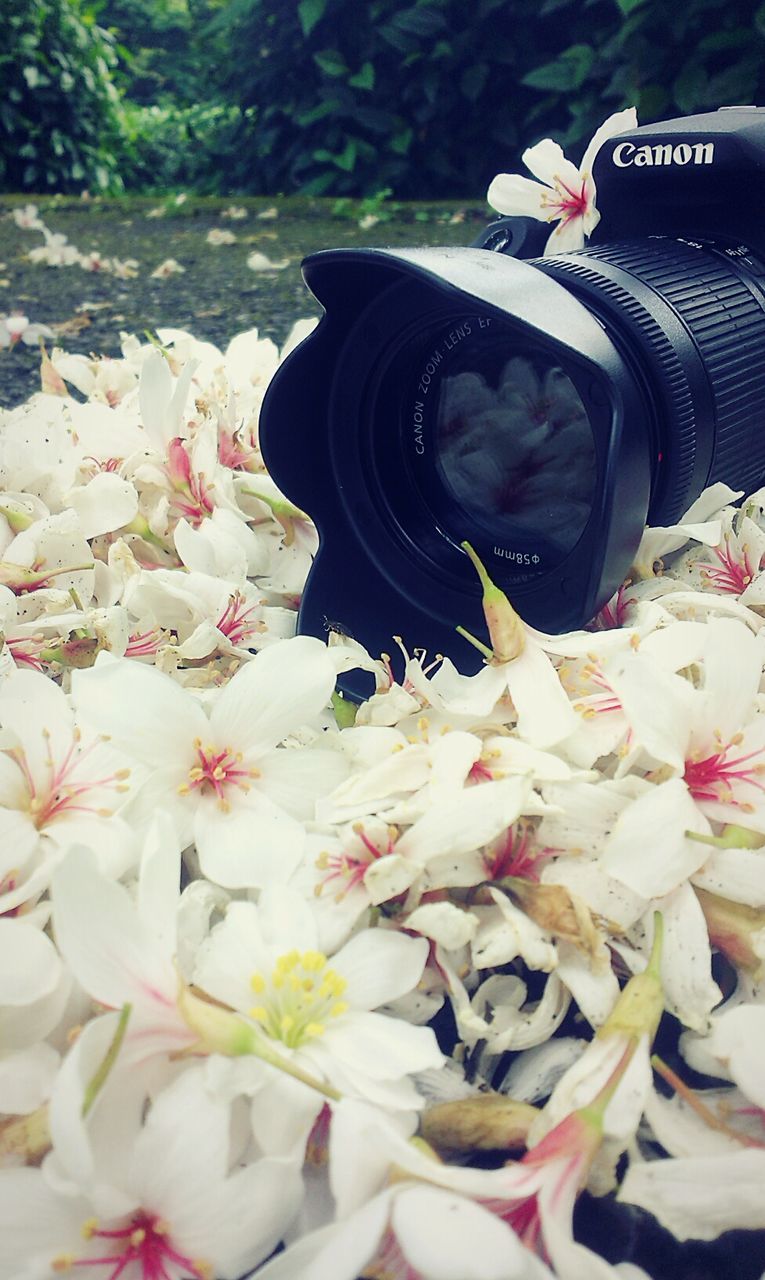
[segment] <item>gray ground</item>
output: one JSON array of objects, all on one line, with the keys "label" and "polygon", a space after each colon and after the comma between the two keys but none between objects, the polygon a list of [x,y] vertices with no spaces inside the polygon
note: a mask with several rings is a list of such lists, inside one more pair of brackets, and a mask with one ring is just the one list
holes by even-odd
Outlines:
[{"label": "gray ground", "polygon": [[[137,277],[122,280],[107,272],[86,272],[80,266],[54,267],[30,263],[27,253],[44,242],[42,232],[18,228],[10,213],[28,203],[27,197],[0,197],[0,316],[19,310],[56,330],[55,342],[70,351],[118,355],[120,331],[142,334],[159,326],[184,328],[223,347],[239,331],[256,325],[263,334],[281,342],[296,319],[321,311],[301,280],[300,261],[307,253],[330,247],[361,245],[469,244],[486,221],[486,206],[402,205],[383,211],[383,220],[365,231],[357,225],[365,208],[333,201],[188,199],[179,206],[168,199],[163,217],[146,217],[164,202],[145,197],[114,201],[42,198],[37,202],[41,218],[51,232],[64,234],[83,254],[97,248],[103,256],[138,260]],[[39,388],[39,351],[19,343],[11,350],[0,350],[0,407],[16,405]],[[245,263],[255,250],[273,261],[290,260],[283,270],[254,272]],[[170,256],[185,268],[184,273],[153,280],[150,272]],[[205,241],[209,230],[217,227],[234,232],[236,244],[213,247]],[[247,217],[236,221],[221,216],[232,204],[247,208]],[[277,218],[259,219],[258,214],[277,207]]]}]

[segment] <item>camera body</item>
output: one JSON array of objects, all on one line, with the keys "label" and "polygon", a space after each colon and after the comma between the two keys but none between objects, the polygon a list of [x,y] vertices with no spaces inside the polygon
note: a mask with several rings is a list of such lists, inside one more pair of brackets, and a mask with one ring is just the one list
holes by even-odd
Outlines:
[{"label": "camera body", "polygon": [[[463,249],[329,250],[305,259],[304,279],[326,310],[319,327],[281,366],[267,392],[260,425],[263,457],[277,485],[316,521],[321,543],[302,598],[298,629],[321,636],[339,626],[376,654],[390,649],[394,631],[411,649],[446,654],[466,673],[478,669],[481,659],[454,628],[483,632],[479,586],[461,543],[469,541],[527,622],[554,633],[586,625],[627,576],[646,521],[671,524],[712,481],[754,490],[765,477],[765,235],[755,216],[765,181],[765,109],[731,108],[636,129],[604,142],[593,165],[600,221],[585,250],[542,257],[550,226],[524,217],[492,222],[473,247]],[[361,697],[369,693],[369,676],[354,671],[344,677],[346,693]]]}]

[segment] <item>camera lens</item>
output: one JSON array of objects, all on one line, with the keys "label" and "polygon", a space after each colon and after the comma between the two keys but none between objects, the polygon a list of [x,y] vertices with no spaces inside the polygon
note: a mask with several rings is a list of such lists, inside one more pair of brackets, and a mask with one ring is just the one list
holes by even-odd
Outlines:
[{"label": "camera lens", "polygon": [[749,491],[761,484],[765,466],[765,434],[762,429],[765,406],[765,367],[761,358],[765,343],[765,264],[745,246],[678,238],[650,237],[645,240],[592,245],[578,252],[537,260],[534,266],[569,287],[603,323],[642,383],[659,427],[658,458],[654,468],[649,521],[656,524],[675,521],[706,486],[718,480]]},{"label": "camera lens", "polygon": [[368,476],[379,481],[374,503],[389,510],[392,535],[411,538],[417,555],[428,554],[435,570],[472,581],[472,570],[460,547],[466,539],[490,560],[498,577],[521,583],[557,568],[576,546],[591,517],[598,481],[598,457],[593,418],[603,417],[594,406],[587,407],[577,382],[587,383],[582,372],[495,315],[465,312],[439,315],[413,329],[408,327],[382,356],[377,376],[370,379]]},{"label": "camera lens", "polygon": [[477,333],[466,320],[441,337],[442,343],[460,341],[439,380],[433,426],[435,470],[451,509],[450,526],[456,528],[466,516],[508,551],[524,549],[532,565],[548,567],[571,551],[589,519],[597,470],[593,437],[587,412],[572,379],[558,364],[540,352],[518,350],[517,340],[500,326],[490,326],[479,318]]}]

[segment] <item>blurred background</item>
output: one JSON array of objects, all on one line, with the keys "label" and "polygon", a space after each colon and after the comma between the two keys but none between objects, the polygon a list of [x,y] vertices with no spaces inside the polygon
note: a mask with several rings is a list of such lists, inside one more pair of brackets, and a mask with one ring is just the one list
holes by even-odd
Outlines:
[{"label": "blurred background", "polygon": [[718,106],[765,101],[765,3],[749,0],[498,0],[193,0],[2,0],[3,38],[0,54],[0,191],[120,194],[182,189],[203,194],[390,196],[401,200],[478,198],[497,171],[518,169],[521,149],[544,136],[553,135],[577,159],[595,127],[613,110],[635,104],[641,123]]}]

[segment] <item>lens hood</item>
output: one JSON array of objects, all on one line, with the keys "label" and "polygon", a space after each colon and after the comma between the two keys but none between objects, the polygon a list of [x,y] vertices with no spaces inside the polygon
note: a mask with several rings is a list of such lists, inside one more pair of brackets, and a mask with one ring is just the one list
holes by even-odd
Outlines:
[{"label": "lens hood", "polygon": [[[472,542],[525,621],[556,633],[585,624],[616,590],[629,568],[645,524],[657,438],[651,407],[627,353],[617,347],[599,320],[561,284],[528,263],[478,248],[333,250],[312,255],[303,264],[305,281],[326,311],[318,327],[284,362],[268,388],[261,416],[261,449],[275,483],[316,522],[321,543],[304,591],[298,623],[301,632],[322,636],[335,627],[350,633],[375,655],[390,650],[392,634],[401,635],[409,649],[446,654],[466,673],[480,667],[480,655],[454,631],[458,625],[484,635],[479,588],[461,541]],[[563,512],[554,486],[543,490],[516,539],[508,531],[508,517],[482,516],[480,471],[475,499],[461,503],[445,483],[442,461],[443,412],[435,407],[459,345],[459,370],[514,360],[548,389],[553,381],[574,400],[592,474],[585,509],[577,498],[578,524]],[[511,410],[485,415],[483,437],[471,442],[474,460],[484,452],[490,462],[519,422],[517,393]],[[355,671],[344,677],[346,693],[366,697],[369,677]],[[546,448],[554,462],[558,438],[554,422]],[[569,443],[563,462],[570,471],[579,465]],[[476,374],[451,375],[457,388]],[[492,332],[488,357],[480,330]],[[492,393],[496,402],[508,395],[504,386]],[[529,436],[529,415],[520,425]]]}]

